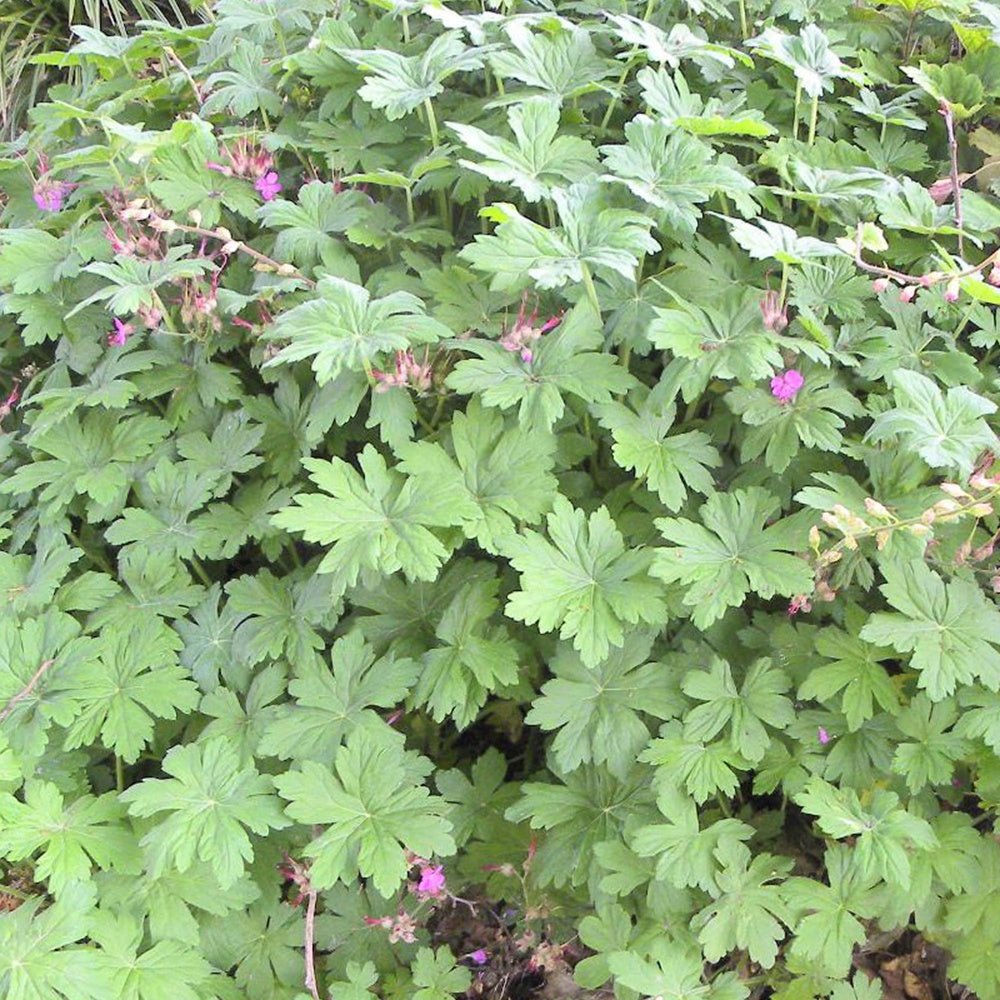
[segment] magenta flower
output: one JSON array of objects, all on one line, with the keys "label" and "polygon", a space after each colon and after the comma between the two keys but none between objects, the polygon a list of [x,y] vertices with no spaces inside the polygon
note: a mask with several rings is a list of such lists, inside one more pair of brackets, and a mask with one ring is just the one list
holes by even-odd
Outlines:
[{"label": "magenta flower", "polygon": [[255,188],[265,201],[273,200],[283,188],[275,171],[268,171],[257,179],[254,185]]},{"label": "magenta flower", "polygon": [[468,957],[475,965],[483,965],[487,962],[488,958],[487,952],[481,948],[470,953]]},{"label": "magenta flower", "polygon": [[416,891],[427,896],[438,896],[443,893],[446,881],[442,866],[427,865],[421,869],[421,876]]},{"label": "magenta flower", "polygon": [[130,336],[134,331],[134,327],[130,324],[126,324],[116,317],[114,320],[114,332],[110,333],[107,338],[108,346],[124,346]]},{"label": "magenta flower", "polygon": [[793,400],[804,384],[804,379],[801,373],[795,369],[790,369],[772,378],[770,383],[771,395],[783,403]]},{"label": "magenta flower", "polygon": [[822,727],[818,728],[817,736],[819,743],[825,745],[830,741],[830,736],[828,732]]},{"label": "magenta flower", "polygon": [[43,176],[33,187],[33,199],[40,210],[48,212],[56,212],[62,209],[65,197],[71,187],[63,182],[49,180]]}]

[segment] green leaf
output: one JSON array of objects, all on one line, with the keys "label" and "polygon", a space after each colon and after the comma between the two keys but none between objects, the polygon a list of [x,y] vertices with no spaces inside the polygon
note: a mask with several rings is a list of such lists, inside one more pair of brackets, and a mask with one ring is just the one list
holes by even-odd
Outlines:
[{"label": "green leaf", "polygon": [[555,678],[543,685],[541,697],[534,701],[525,721],[546,731],[558,730],[550,746],[561,771],[568,773],[584,763],[606,764],[613,774],[623,778],[634,765],[637,755],[647,744],[650,734],[641,714],[660,719],[670,719],[681,713],[686,705],[676,689],[676,682],[661,662],[648,662],[652,645],[651,636],[635,630],[627,635],[622,649],[613,651],[602,663],[592,669],[586,666],[578,655],[562,647],[548,665]]},{"label": "green leaf", "polygon": [[616,71],[613,64],[598,54],[589,32],[580,26],[562,26],[555,31],[533,33],[524,21],[512,20],[503,27],[515,51],[499,48],[490,53],[490,62],[494,70],[503,78],[512,78],[553,97],[562,102],[600,88],[602,80]]},{"label": "green leaf", "polygon": [[684,736],[681,722],[669,722],[661,728],[659,738],[653,740],[639,756],[638,760],[653,764],[663,773],[657,775],[668,783],[681,782],[699,805],[718,792],[728,796],[734,795],[740,784],[734,769],[746,769],[748,765],[744,758],[726,744],[720,742],[709,744],[689,740]]},{"label": "green leaf", "polygon": [[950,730],[958,719],[959,712],[951,698],[934,704],[923,694],[919,694],[896,716],[896,723],[902,734],[910,739],[899,743],[893,762],[892,770],[905,777],[907,787],[914,795],[928,785],[944,785],[951,780],[955,767],[955,762],[968,756],[972,749],[968,741]]},{"label": "green leaf", "polygon": [[75,944],[87,937],[94,906],[94,891],[84,883],[70,883],[58,901],[42,910],[43,897],[33,898],[0,919],[0,989],[8,1000],[91,1000],[99,996],[117,996],[116,983],[100,966],[100,953],[89,944]]},{"label": "green leaf", "polygon": [[864,407],[851,393],[836,383],[831,383],[829,375],[820,369],[806,373],[804,385],[792,400],[780,401],[762,387],[736,387],[727,394],[727,404],[751,429],[745,432],[741,448],[741,461],[751,462],[763,454],[768,467],[777,474],[783,473],[803,448],[828,452],[840,452],[843,440],[841,431],[846,425],[845,417],[858,417],[864,415]]},{"label": "green leaf", "polygon": [[873,880],[880,878],[904,892],[910,888],[911,868],[909,852],[913,847],[931,849],[938,844],[930,823],[900,807],[898,795],[876,787],[863,805],[854,789],[839,789],[817,777],[812,777],[803,791],[794,796],[794,800],[804,811],[817,817],[816,823],[825,834],[836,839],[855,837],[854,848],[862,877]]},{"label": "green leaf", "polygon": [[597,163],[597,153],[587,140],[568,135],[559,135],[560,117],[558,104],[549,98],[535,97],[513,106],[507,112],[508,123],[515,138],[514,142],[497,137],[474,126],[453,122],[446,123],[468,147],[486,159],[478,163],[462,159],[461,164],[490,178],[492,182],[508,183],[516,186],[530,203],[551,197],[554,189],[582,180],[592,173]]},{"label": "green leaf", "polygon": [[413,702],[427,707],[432,717],[439,722],[450,716],[458,729],[462,730],[475,720],[490,694],[499,687],[513,685],[518,681],[519,654],[504,628],[487,624],[499,605],[496,596],[499,580],[487,579],[472,583],[455,596],[442,615],[434,635],[440,644],[424,653],[411,697]]},{"label": "green leaf", "polygon": [[749,995],[747,988],[737,983],[735,973],[727,973],[714,977],[711,988],[704,984],[702,978],[703,961],[700,952],[686,943],[661,938],[651,944],[648,961],[632,951],[612,952],[607,959],[608,965],[617,983],[634,990],[643,997],[666,1000],[745,1000]]},{"label": "green leaf", "polygon": [[303,185],[299,190],[295,202],[277,198],[261,206],[259,212],[262,223],[278,231],[273,254],[277,260],[290,260],[303,267],[307,267],[335,252],[340,245],[333,235],[345,233],[364,218],[369,201],[360,191],[340,190],[332,183],[313,181]]},{"label": "green leaf", "polygon": [[444,91],[443,81],[456,72],[472,70],[481,67],[486,49],[466,48],[458,31],[451,31],[437,36],[422,55],[409,57],[387,49],[370,50],[337,48],[338,55],[354,63],[367,73],[364,84],[357,92],[360,97],[377,109],[384,109],[386,117],[391,121],[398,119]]},{"label": "green leaf", "polygon": [[693,670],[686,674],[681,686],[686,696],[702,703],[684,714],[684,738],[694,742],[711,740],[728,726],[730,747],[753,764],[762,759],[772,741],[765,724],[783,730],[795,720],[793,704],[784,694],[791,685],[785,672],[774,667],[770,659],[758,659],[748,670],[741,686],[737,690],[728,662],[714,656],[709,670]]},{"label": "green leaf", "polygon": [[694,799],[677,788],[668,786],[659,793],[657,801],[659,809],[668,822],[643,826],[634,831],[629,842],[632,849],[641,857],[656,858],[656,877],[680,888],[697,887],[708,893],[715,890],[719,864],[717,851],[730,841],[746,841],[754,835],[754,829],[738,819],[724,818],[708,824],[702,830]]},{"label": "green leaf", "polygon": [[723,615],[728,607],[739,605],[751,591],[766,599],[778,594],[789,596],[812,592],[812,571],[804,560],[786,553],[799,549],[801,543],[793,536],[789,522],[779,522],[765,528],[765,523],[779,508],[778,500],[756,486],[726,494],[715,493],[702,505],[701,525],[685,518],[662,518],[655,521],[663,536],[675,546],[656,550],[651,573],[669,583],[679,582],[687,587],[682,603],[692,608],[692,621],[703,630]]},{"label": "green leaf", "polygon": [[331,647],[329,668],[318,656],[292,661],[296,664],[295,677],[286,688],[295,701],[281,707],[276,718],[267,726],[259,747],[261,754],[287,759],[314,760],[326,763],[332,762],[342,741],[359,726],[369,725],[379,718],[372,708],[390,708],[403,701],[418,677],[418,665],[411,660],[395,658],[391,654],[378,658],[359,632],[355,631],[336,641]]},{"label": "green leaf", "polygon": [[341,458],[328,461],[308,459],[304,464],[324,494],[299,494],[294,498],[295,506],[285,508],[272,519],[279,528],[301,532],[308,541],[332,547],[318,566],[318,573],[335,573],[338,587],[354,586],[364,569],[384,576],[401,570],[409,579],[433,580],[450,552],[429,528],[459,525],[468,517],[475,517],[478,509],[449,484],[420,481],[387,467],[384,459],[369,443],[359,458],[363,476]]},{"label": "green leaf", "polygon": [[141,922],[127,915],[109,913],[102,910],[94,914],[91,936],[100,946],[96,964],[101,973],[115,986],[114,995],[125,1000],[200,1000],[201,992],[199,988],[205,985],[214,970],[196,949],[178,941],[160,941],[140,953],[143,941],[143,927]]},{"label": "green leaf", "polygon": [[751,959],[765,968],[772,968],[777,957],[778,942],[786,936],[785,925],[790,924],[791,918],[779,888],[769,883],[788,874],[794,865],[793,859],[776,857],[766,852],[761,852],[751,858],[750,848],[738,840],[725,840],[715,851],[723,867],[716,875],[716,885],[711,891],[714,900],[694,917],[693,926],[701,928],[698,939],[702,943],[705,958],[715,963],[732,950],[746,950]]},{"label": "green leaf", "polygon": [[956,471],[965,478],[971,473],[980,451],[997,447],[997,436],[983,417],[996,411],[996,404],[964,386],[954,386],[943,392],[930,378],[913,371],[897,370],[886,379],[893,389],[896,406],[876,416],[866,436],[876,443],[903,441],[904,446],[916,452],[932,468]]},{"label": "green leaf", "polygon": [[454,957],[447,947],[439,947],[436,951],[429,948],[420,948],[412,964],[413,985],[420,987],[413,995],[413,1000],[451,1000],[454,994],[463,993],[469,988],[472,980],[471,972],[467,968],[456,965]]},{"label": "green leaf", "polygon": [[318,383],[322,386],[335,379],[343,372],[369,372],[373,363],[386,353],[407,349],[414,345],[432,343],[452,334],[447,327],[424,314],[423,302],[410,293],[398,291],[374,300],[366,288],[337,277],[325,276],[319,279],[314,295],[304,302],[278,315],[272,327],[263,335],[266,340],[284,342],[282,349],[265,363],[270,367],[309,358]]},{"label": "green leaf", "polygon": [[657,209],[660,229],[685,236],[693,234],[701,215],[698,205],[707,201],[717,193],[732,197],[739,203],[753,205],[746,197],[755,185],[737,168],[736,160],[726,155],[717,158],[710,146],[680,131],[666,122],[639,115],[625,125],[626,144],[601,146],[605,169],[611,171],[603,179],[625,185],[632,193]]},{"label": "green leaf", "polygon": [[599,421],[612,432],[614,460],[622,467],[644,477],[668,510],[675,511],[684,505],[690,489],[706,496],[714,491],[714,483],[710,469],[721,465],[719,453],[712,445],[710,436],[698,430],[668,435],[676,421],[676,407],[672,405],[657,405],[647,395],[637,413],[617,401],[599,405],[595,409]]},{"label": "green leaf", "polygon": [[752,224],[723,215],[721,216],[729,225],[733,240],[753,258],[758,260],[773,259],[785,265],[801,265],[814,258],[837,257],[843,252],[835,245],[810,236],[800,236],[791,228],[783,224],[764,219]]},{"label": "green leaf", "polygon": [[893,716],[899,711],[899,694],[882,662],[893,657],[891,650],[870,644],[855,636],[834,627],[827,627],[819,633],[815,642],[816,652],[834,661],[812,669],[798,689],[798,698],[826,701],[841,693],[840,706],[850,730],[855,731],[876,714],[876,705]]},{"label": "green leaf", "polygon": [[477,235],[458,255],[477,269],[492,275],[490,289],[497,291],[516,291],[525,287],[529,277],[541,288],[562,288],[566,283],[582,284],[593,270],[618,274],[628,280],[635,278],[641,255],[659,250],[659,244],[648,234],[653,221],[647,216],[623,209],[607,207],[599,188],[591,181],[574,184],[565,190],[555,189],[551,194],[561,226],[547,228],[522,215],[514,205],[504,203],[491,206],[488,214],[499,222],[494,235]]},{"label": "green leaf", "polygon": [[505,613],[546,633],[559,627],[561,639],[571,638],[585,666],[595,666],[608,656],[612,646],[621,647],[625,640],[625,626],[641,623],[664,624],[667,613],[658,590],[648,576],[652,553],[641,547],[626,549],[623,537],[606,509],[601,507],[588,517],[559,494],[546,521],[550,541],[533,530],[505,539],[501,549],[521,575],[521,589],[510,594]]},{"label": "green leaf", "polygon": [[465,413],[454,412],[446,445],[425,441],[407,444],[397,451],[401,459],[399,470],[419,481],[451,482],[477,508],[474,516],[465,519],[462,527],[467,537],[476,539],[487,551],[495,552],[502,538],[513,533],[516,521],[535,524],[550,506],[557,484],[551,473],[555,440],[553,436],[534,433],[518,427],[506,429],[501,413],[482,407],[479,398],[473,397]]},{"label": "green leaf", "polygon": [[220,887],[226,890],[243,875],[245,863],[253,860],[254,850],[246,829],[260,836],[288,825],[273,790],[273,779],[240,762],[238,752],[223,738],[170,748],[160,766],[170,779],[146,779],[122,792],[120,799],[128,804],[131,815],[145,817],[169,812],[139,842],[146,852],[150,870],[155,876],[171,868],[185,873],[198,859],[210,864]]},{"label": "green leaf", "polygon": [[451,855],[455,849],[448,822],[442,818],[446,810],[445,803],[416,781],[411,763],[396,739],[358,727],[336,755],[333,773],[316,762],[304,761],[298,770],[280,775],[274,780],[282,797],[290,802],[285,811],[298,823],[326,825],[326,830],[308,844],[305,853],[313,859],[310,869],[311,884],[320,889],[332,886],[339,880],[350,886],[358,875],[372,879],[378,892],[388,899],[408,873],[407,849],[424,858]]},{"label": "green leaf", "polygon": [[177,663],[177,652],[182,644],[175,632],[156,618],[138,619],[132,627],[110,626],[101,631],[100,655],[65,675],[56,685],[76,704],[77,715],[67,730],[65,746],[69,749],[90,744],[100,735],[101,743],[128,763],[134,763],[153,736],[154,718],[175,719],[177,712],[191,711],[199,701],[196,686]]},{"label": "green leaf", "polygon": [[76,797],[67,805],[64,794],[50,781],[30,779],[24,785],[22,802],[8,794],[0,794],[0,819],[4,820],[0,834],[0,854],[12,861],[25,860],[44,848],[33,864],[36,881],[47,881],[49,892],[58,899],[74,881],[88,881],[94,864],[105,870],[113,868],[136,876],[141,870],[140,857],[134,835],[119,822],[126,813],[113,792],[97,797],[87,794]]},{"label": "green leaf", "polygon": [[230,52],[228,62],[230,69],[212,73],[205,82],[205,89],[211,93],[202,104],[201,114],[207,117],[223,111],[240,118],[245,117],[256,111],[276,115],[280,114],[282,109],[282,98],[275,92],[272,72],[268,68],[268,60],[262,47],[245,39],[238,39]]},{"label": "green leaf", "polygon": [[843,978],[850,970],[854,947],[867,939],[867,930],[860,920],[869,919],[877,913],[877,897],[872,888],[875,879],[862,877],[850,848],[834,844],[826,850],[824,857],[828,886],[812,878],[792,877],[783,882],[781,892],[793,915],[793,952],[807,959],[818,960],[827,974]]},{"label": "green leaf", "polygon": [[75,277],[82,263],[76,254],[67,254],[66,242],[41,229],[33,228],[9,228],[0,231],[0,287],[20,295],[50,292],[62,277]]},{"label": "green leaf", "polygon": [[[563,416],[566,407],[563,395],[573,395],[587,402],[605,403],[610,401],[613,393],[624,393],[635,384],[635,380],[610,354],[602,352],[603,338],[599,318],[590,303],[582,302],[569,312],[558,327],[540,338],[529,362],[499,344],[483,340],[460,341],[461,348],[477,355],[479,360],[460,360],[446,379],[447,386],[460,393],[475,394],[484,406],[510,409],[517,406],[521,429],[534,440],[550,431],[553,424]],[[544,445],[537,443],[531,446],[540,449]]]},{"label": "green leaf", "polygon": [[926,690],[932,701],[940,701],[955,691],[957,684],[968,684],[978,677],[993,691],[1000,686],[1000,615],[995,605],[987,600],[979,586],[969,579],[957,578],[947,583],[921,560],[902,564],[886,563],[882,568],[886,582],[879,588],[897,612],[873,614],[860,633],[861,639],[912,653],[911,666],[920,673],[916,684]]},{"label": "green leaf", "polygon": [[808,23],[797,36],[791,36],[773,27],[768,28],[752,41],[753,48],[790,69],[804,92],[811,97],[818,97],[831,90],[835,79],[844,78],[858,84],[867,82],[865,75],[861,71],[848,68],[833,50],[827,37],[817,25]]}]

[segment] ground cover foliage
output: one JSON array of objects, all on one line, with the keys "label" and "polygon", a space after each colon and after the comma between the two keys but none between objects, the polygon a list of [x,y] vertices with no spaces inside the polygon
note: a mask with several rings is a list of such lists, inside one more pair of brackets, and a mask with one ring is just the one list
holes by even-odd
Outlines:
[{"label": "ground cover foliage", "polygon": [[[0,492],[0,992],[11,1000],[527,996],[536,990],[716,1000],[1000,995],[1000,722],[997,412],[1000,16],[995,5],[957,0],[589,3],[470,5],[218,0],[196,28],[142,21],[120,36],[85,27],[44,65],[69,77],[40,95],[26,131],[2,148]],[[895,964],[898,988],[865,955],[916,935],[942,957],[936,985]]]}]

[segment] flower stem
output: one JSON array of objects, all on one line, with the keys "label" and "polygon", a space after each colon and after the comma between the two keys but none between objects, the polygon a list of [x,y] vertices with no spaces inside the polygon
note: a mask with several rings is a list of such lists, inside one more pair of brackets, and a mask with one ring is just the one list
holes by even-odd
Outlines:
[{"label": "flower stem", "polygon": [[593,306],[599,319],[602,314],[599,300],[593,280],[589,269],[586,263],[581,262],[581,274],[583,283],[589,300]]},{"label": "flower stem", "polygon": [[810,109],[809,129],[807,142],[810,146],[814,144],[815,139],[818,114],[819,94],[813,96]]}]

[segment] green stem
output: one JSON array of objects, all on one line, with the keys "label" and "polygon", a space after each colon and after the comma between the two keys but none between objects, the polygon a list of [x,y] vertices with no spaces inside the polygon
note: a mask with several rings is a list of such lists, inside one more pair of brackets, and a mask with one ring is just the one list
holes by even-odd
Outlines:
[{"label": "green stem", "polygon": [[403,30],[404,44],[408,45],[411,39],[408,19],[408,15],[404,12],[402,15],[402,26]]},{"label": "green stem", "polygon": [[818,114],[819,94],[813,96],[810,109],[810,114],[808,140],[808,145],[813,145],[815,140]]},{"label": "green stem", "polygon": [[797,82],[795,92],[793,114],[793,131],[792,136],[793,140],[797,140],[799,116],[799,112],[801,100],[801,84]]},{"label": "green stem", "polygon": [[747,9],[746,8],[745,0],[739,0],[739,10],[741,30],[741,36],[744,40],[748,38],[750,34],[748,23]]},{"label": "green stem", "polygon": [[439,138],[438,127],[435,113],[430,98],[425,98],[423,105],[425,109],[432,147],[435,149],[439,146]]},{"label": "green stem", "polygon": [[781,280],[779,292],[779,309],[785,308],[789,276],[788,265],[783,262],[782,267]]},{"label": "green stem", "polygon": [[581,262],[581,268],[582,278],[587,294],[588,299],[594,307],[596,314],[600,318],[602,314],[599,300],[590,271],[586,263]]},{"label": "green stem", "polygon": [[411,188],[408,185],[405,189],[405,193],[407,208],[407,213],[409,224],[412,226],[415,222],[415,216],[412,192]]},{"label": "green stem", "polygon": [[119,793],[123,792],[125,789],[125,785],[123,764],[121,758],[118,754],[113,754],[115,771],[116,788]]},{"label": "green stem", "polygon": [[198,579],[207,587],[212,587],[212,582],[200,561],[194,555],[190,559],[190,565]]}]

